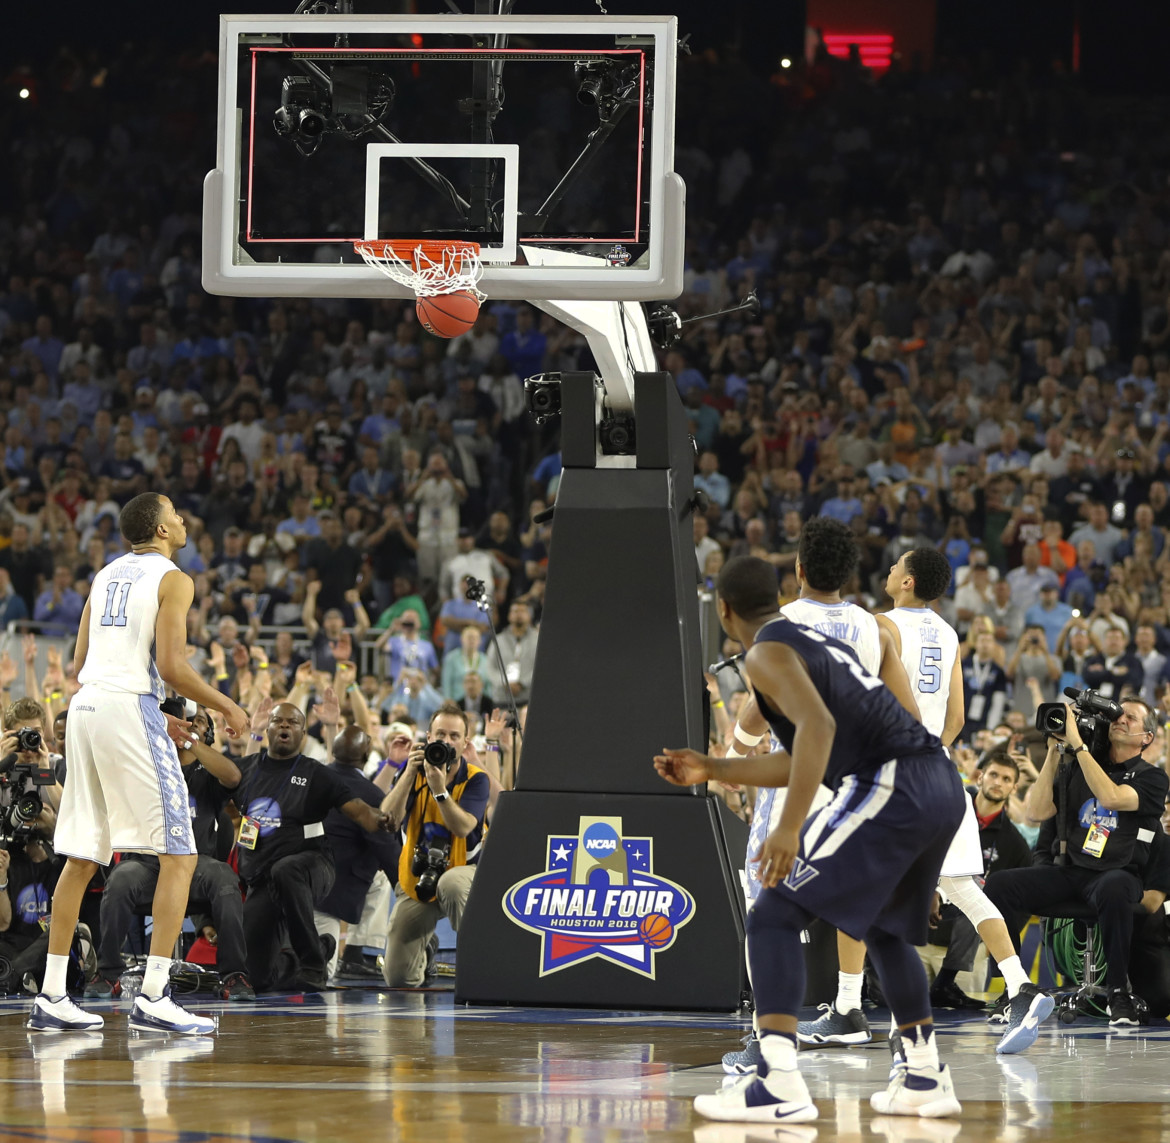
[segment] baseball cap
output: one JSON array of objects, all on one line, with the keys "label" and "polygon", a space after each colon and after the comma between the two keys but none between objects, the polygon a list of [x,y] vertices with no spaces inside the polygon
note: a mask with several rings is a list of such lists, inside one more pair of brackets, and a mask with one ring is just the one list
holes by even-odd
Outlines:
[{"label": "baseball cap", "polygon": [[1059,590],[1059,585],[1050,583],[1046,583],[1041,586],[1041,592],[1046,592],[1050,591],[1055,592]]},{"label": "baseball cap", "polygon": [[403,736],[413,740],[414,736],[414,730],[407,724],[400,721],[389,723],[387,727],[384,735],[387,740],[391,740],[399,736]]}]

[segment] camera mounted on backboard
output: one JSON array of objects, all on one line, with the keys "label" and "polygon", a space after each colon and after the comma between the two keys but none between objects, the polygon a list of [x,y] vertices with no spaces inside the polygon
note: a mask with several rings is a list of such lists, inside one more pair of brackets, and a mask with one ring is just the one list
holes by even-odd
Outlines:
[{"label": "camera mounted on backboard", "polygon": [[560,388],[562,376],[560,372],[550,372],[535,375],[526,379],[524,385],[526,410],[533,416],[537,425],[542,425],[552,418],[561,414],[561,392]]}]

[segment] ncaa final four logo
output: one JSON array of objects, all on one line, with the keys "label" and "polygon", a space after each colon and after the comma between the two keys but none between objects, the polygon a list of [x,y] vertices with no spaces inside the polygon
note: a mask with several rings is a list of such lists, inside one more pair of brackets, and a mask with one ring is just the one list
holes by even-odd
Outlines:
[{"label": "ncaa final four logo", "polygon": [[541,976],[596,957],[654,979],[654,956],[673,945],[678,929],[692,918],[696,901],[683,887],[653,873],[652,838],[623,836],[621,817],[580,817],[577,836],[548,836],[547,870],[514,884],[502,900],[504,911],[516,925],[542,935]]}]

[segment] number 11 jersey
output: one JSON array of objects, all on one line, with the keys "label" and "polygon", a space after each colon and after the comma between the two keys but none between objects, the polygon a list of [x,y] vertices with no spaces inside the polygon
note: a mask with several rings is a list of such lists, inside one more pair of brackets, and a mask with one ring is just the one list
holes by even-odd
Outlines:
[{"label": "number 11 jersey", "polygon": [[96,574],[91,589],[87,655],[77,682],[101,690],[153,696],[161,702],[166,695],[155,661],[155,637],[160,582],[166,574],[176,570],[176,564],[160,553],[149,552],[141,554],[127,554],[113,561]]},{"label": "number 11 jersey", "polygon": [[940,735],[944,726],[953,667],[959,650],[958,636],[951,626],[930,608],[895,608],[885,614],[899,629],[901,641],[901,660],[905,668],[924,724],[931,733]]}]

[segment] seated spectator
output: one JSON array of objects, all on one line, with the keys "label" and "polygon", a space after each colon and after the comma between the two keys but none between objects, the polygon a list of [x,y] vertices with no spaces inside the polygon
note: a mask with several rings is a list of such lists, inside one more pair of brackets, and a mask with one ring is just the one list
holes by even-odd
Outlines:
[{"label": "seated spectator", "polygon": [[[443,743],[450,748],[450,762],[440,767],[425,761],[423,744],[414,747],[395,785],[382,803],[383,810],[404,838],[396,897],[387,935],[384,971],[385,982],[393,987],[419,987],[426,981],[428,944],[440,917],[445,917],[457,933],[473,879],[483,837],[483,823],[492,789],[486,772],[464,760],[469,724],[463,710],[449,703],[438,708],[429,721],[427,744]],[[416,852],[426,861],[421,876],[413,871]]]},{"label": "seated spectator", "polygon": [[[202,707],[192,720],[195,735],[189,748],[178,750],[191,809],[192,827],[198,857],[190,888],[190,901],[207,905],[210,923],[197,926],[201,933],[211,932],[216,950],[216,967],[220,977],[219,996],[228,1001],[252,1001],[256,996],[247,978],[242,901],[237,873],[220,856],[224,839],[220,837],[220,818],[242,775],[235,763],[204,740],[212,720]],[[86,985],[86,997],[117,997],[121,991],[120,979],[124,969],[123,946],[135,918],[152,903],[159,874],[159,860],[153,853],[125,853],[107,876],[101,899],[101,918],[97,973]]]},{"label": "seated spectator", "polygon": [[[268,746],[240,762],[242,778],[235,797],[242,816],[238,846],[240,875],[248,888],[243,910],[249,974],[255,989],[263,991],[294,987],[320,992],[328,986],[326,967],[334,949],[319,938],[313,919],[314,909],[334,884],[335,869],[323,823],[330,810],[336,808],[368,832],[389,828],[389,819],[355,794],[332,769],[304,756],[305,716],[291,703],[272,704],[270,700],[261,704],[252,720],[252,735],[264,737]],[[330,690],[324,694],[336,726],[336,699]]]},{"label": "seated spectator", "polygon": [[[1004,869],[1022,868],[1032,865],[1030,848],[1005,811],[1019,782],[1020,764],[1005,751],[998,751],[988,756],[979,769],[976,788],[965,791],[974,800],[986,876]],[[959,989],[955,978],[958,973],[972,971],[980,939],[975,927],[957,907],[948,903],[940,911],[940,923],[932,930],[930,944],[946,946],[947,953],[931,987],[931,1007],[984,1008],[983,1002],[967,996]]]},{"label": "seated spectator", "polygon": [[[401,843],[395,834],[381,831],[369,832],[336,807],[329,810],[324,822],[325,835],[332,853],[336,876],[332,887],[316,906],[315,922],[319,933],[332,936],[337,949],[341,935],[340,924],[357,925],[361,919],[368,891],[378,871],[383,870],[393,883],[397,881]],[[371,751],[370,737],[354,724],[342,729],[332,743],[333,760],[329,768],[354,797],[363,801],[376,811],[380,808],[384,793],[361,773]],[[343,962],[349,975],[367,976],[364,963],[351,955]],[[331,976],[334,966],[332,962],[328,967]],[[377,969],[368,970],[379,977]]]}]

